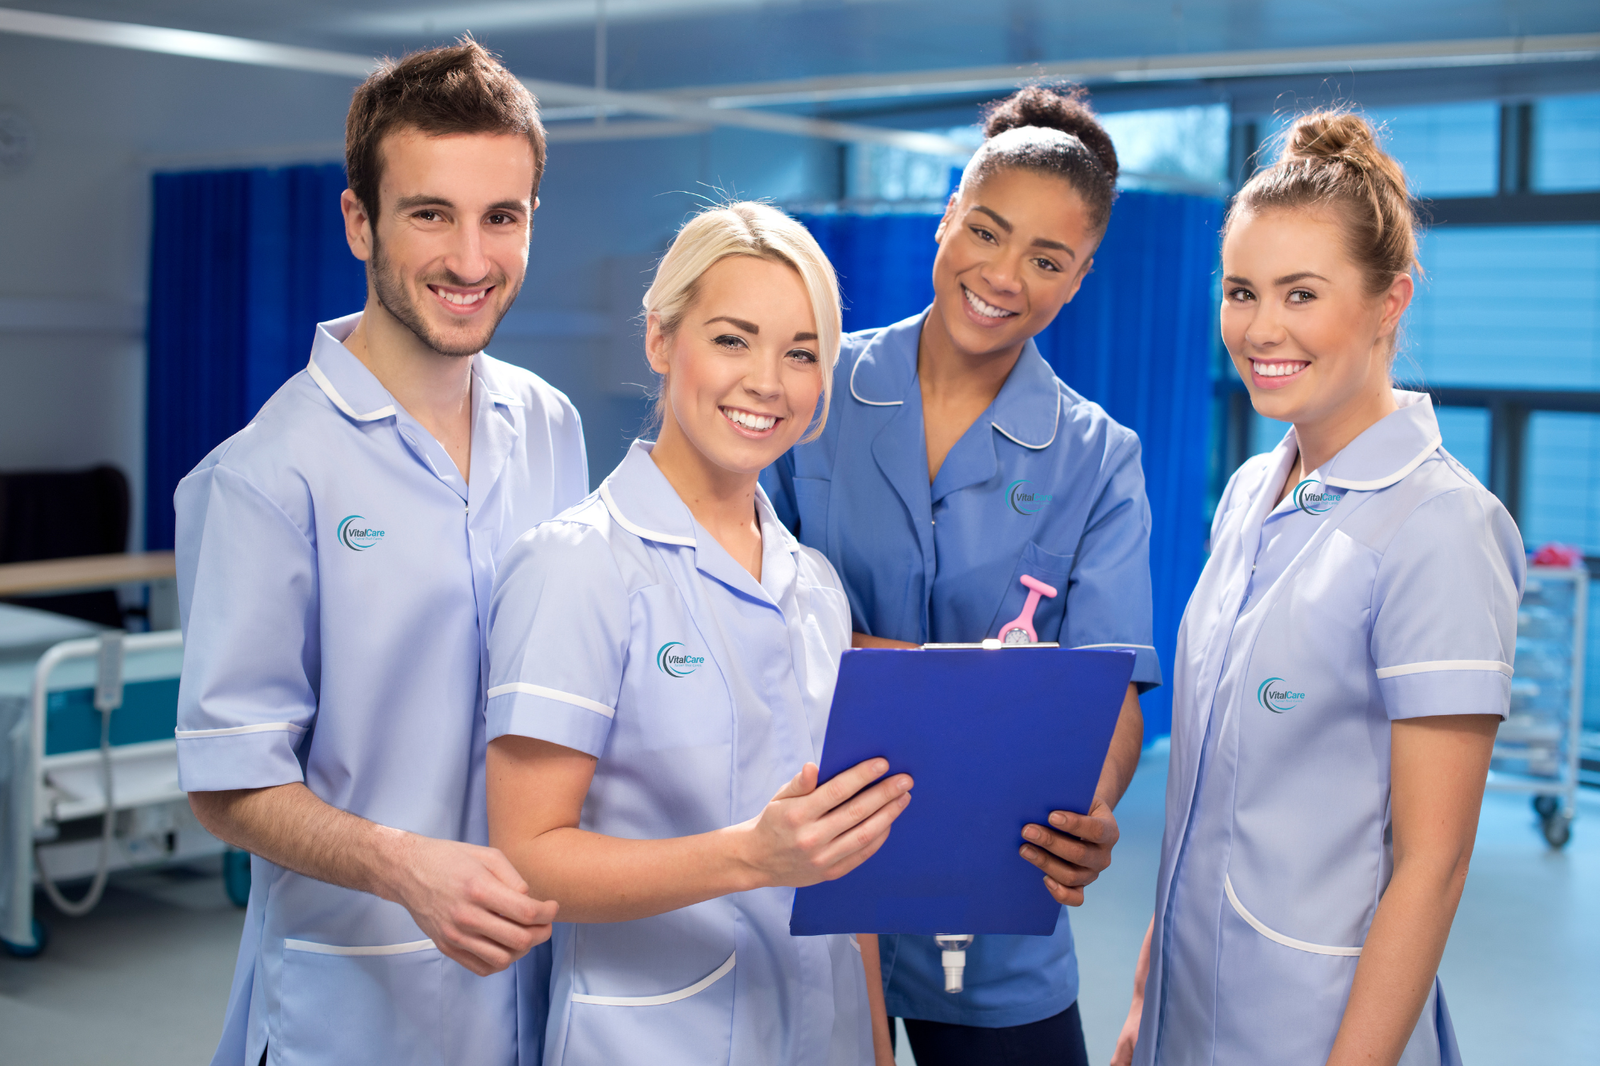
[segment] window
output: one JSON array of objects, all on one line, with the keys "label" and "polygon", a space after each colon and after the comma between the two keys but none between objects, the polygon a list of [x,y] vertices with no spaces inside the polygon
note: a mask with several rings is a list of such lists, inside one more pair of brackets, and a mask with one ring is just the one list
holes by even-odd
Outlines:
[{"label": "window", "polygon": [[1533,186],[1539,192],[1560,192],[1600,189],[1600,95],[1551,98],[1539,101],[1535,108],[1534,131]]},{"label": "window", "polygon": [[1398,108],[1368,113],[1371,120],[1381,125],[1384,146],[1404,166],[1414,194],[1425,197],[1491,195],[1497,191],[1500,108],[1496,101],[1477,102]]},{"label": "window", "polygon": [[1526,447],[1521,528],[1529,550],[1552,540],[1579,546],[1589,555],[1600,555],[1600,495],[1594,488],[1600,484],[1600,414],[1540,411],[1530,414]]},{"label": "window", "polygon": [[1600,389],[1600,225],[1445,228],[1425,236],[1420,253],[1427,275],[1420,282],[1405,328],[1407,332],[1397,370],[1401,378],[1431,385],[1468,385],[1530,389]]},{"label": "window", "polygon": [[1444,448],[1473,474],[1481,484],[1487,486],[1490,478],[1490,413],[1484,408],[1442,406],[1435,408]]},{"label": "window", "polygon": [[1107,114],[1100,117],[1116,148],[1121,175],[1118,183],[1128,187],[1152,186],[1159,188],[1189,185],[1187,190],[1218,196],[1227,177],[1228,131],[1231,113],[1226,105],[1208,105]]}]

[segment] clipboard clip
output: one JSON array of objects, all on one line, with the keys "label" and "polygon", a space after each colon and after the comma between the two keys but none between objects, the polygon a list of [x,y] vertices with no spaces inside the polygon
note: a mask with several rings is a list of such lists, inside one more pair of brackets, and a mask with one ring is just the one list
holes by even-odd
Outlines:
[{"label": "clipboard clip", "polygon": [[1025,574],[1020,577],[1020,582],[1030,590],[1022,610],[1016,618],[1000,626],[998,638],[1003,644],[1038,644],[1038,637],[1033,624],[1034,615],[1041,596],[1054,598],[1059,594],[1056,588],[1036,579],[1030,575]]}]

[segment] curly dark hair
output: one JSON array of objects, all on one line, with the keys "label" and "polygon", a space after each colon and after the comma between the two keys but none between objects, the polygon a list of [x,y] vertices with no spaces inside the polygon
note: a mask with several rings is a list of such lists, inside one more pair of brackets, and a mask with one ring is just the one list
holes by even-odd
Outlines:
[{"label": "curly dark hair", "polygon": [[1119,166],[1113,143],[1087,102],[1087,91],[1080,86],[1054,87],[1033,84],[984,107],[985,141],[963,175],[963,185],[981,181],[999,169],[1020,168],[1057,176],[1080,194],[1097,229],[1103,231],[1109,220]]}]

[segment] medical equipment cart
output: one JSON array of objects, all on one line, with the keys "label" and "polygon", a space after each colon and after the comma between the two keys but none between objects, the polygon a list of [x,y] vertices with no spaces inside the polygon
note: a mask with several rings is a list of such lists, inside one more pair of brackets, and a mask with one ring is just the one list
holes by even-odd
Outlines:
[{"label": "medical equipment cart", "polygon": [[[0,824],[0,941],[10,954],[26,957],[43,951],[46,931],[33,914],[34,884],[40,884],[58,910],[70,915],[86,914],[99,900],[110,871],[181,863],[228,850],[197,823],[179,786],[174,732],[183,643],[179,630],[139,634],[110,631],[54,644],[32,663],[26,706],[3,740],[9,771]],[[69,901],[55,886],[56,882],[92,876],[88,891]]]},{"label": "medical equipment cart", "polygon": [[1529,567],[1519,615],[1509,718],[1500,726],[1493,750],[1488,789],[1531,795],[1548,844],[1559,849],[1570,840],[1581,754],[1588,573],[1584,568]]}]

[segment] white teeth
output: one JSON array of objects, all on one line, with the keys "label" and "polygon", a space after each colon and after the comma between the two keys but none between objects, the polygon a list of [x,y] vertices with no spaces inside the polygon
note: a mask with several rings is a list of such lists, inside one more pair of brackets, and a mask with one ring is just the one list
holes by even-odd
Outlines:
[{"label": "white teeth", "polygon": [[1279,362],[1269,363],[1252,361],[1252,367],[1256,374],[1263,377],[1276,377],[1289,376],[1298,372],[1310,364],[1303,362]]},{"label": "white teeth", "polygon": [[1018,313],[1006,310],[989,304],[979,298],[969,289],[963,286],[963,292],[970,305],[980,314],[986,317],[995,318],[1012,317]]},{"label": "white teeth", "polygon": [[459,306],[468,306],[480,301],[486,294],[487,290],[471,293],[457,293],[440,290],[435,290],[446,301]]},{"label": "white teeth", "polygon": [[746,428],[756,431],[764,431],[771,428],[777,421],[776,416],[763,416],[728,408],[720,408],[723,414],[731,421]]}]

